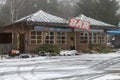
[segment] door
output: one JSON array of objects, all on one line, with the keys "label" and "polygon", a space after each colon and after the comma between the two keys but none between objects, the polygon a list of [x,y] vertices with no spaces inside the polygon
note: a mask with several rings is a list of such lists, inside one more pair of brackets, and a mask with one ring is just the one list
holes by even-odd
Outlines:
[{"label": "door", "polygon": [[72,31],[69,35],[69,42],[70,40],[69,44],[70,50],[75,50],[76,45],[75,44],[75,33],[72,33]]}]

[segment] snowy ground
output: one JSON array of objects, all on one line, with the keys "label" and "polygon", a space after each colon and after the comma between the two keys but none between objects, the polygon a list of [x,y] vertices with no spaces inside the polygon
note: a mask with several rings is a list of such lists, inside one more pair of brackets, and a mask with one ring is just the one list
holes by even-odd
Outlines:
[{"label": "snowy ground", "polygon": [[24,59],[6,59],[0,60],[0,80],[120,80],[120,53],[118,52],[114,52],[116,53],[102,54],[83,54],[76,56],[65,56],[47,57],[40,57]]}]

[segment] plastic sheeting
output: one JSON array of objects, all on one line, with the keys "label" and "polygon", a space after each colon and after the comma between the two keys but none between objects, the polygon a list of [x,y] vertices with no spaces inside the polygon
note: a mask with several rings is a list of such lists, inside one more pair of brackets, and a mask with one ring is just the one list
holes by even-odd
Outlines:
[{"label": "plastic sheeting", "polygon": [[120,34],[120,29],[117,29],[113,30],[109,30],[108,29],[107,34]]}]

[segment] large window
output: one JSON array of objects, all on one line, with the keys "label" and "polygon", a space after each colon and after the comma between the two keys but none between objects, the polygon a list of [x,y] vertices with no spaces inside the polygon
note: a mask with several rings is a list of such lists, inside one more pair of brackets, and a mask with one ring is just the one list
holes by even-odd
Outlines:
[{"label": "large window", "polygon": [[57,32],[56,35],[56,43],[59,44],[65,44],[66,42],[66,33],[64,32]]},{"label": "large window", "polygon": [[93,44],[97,43],[97,33],[89,33],[89,43]]},{"label": "large window", "polygon": [[105,35],[107,34],[103,33],[98,33],[98,42],[101,43],[105,43],[106,42],[106,38]]},{"label": "large window", "polygon": [[85,33],[80,33],[80,43],[87,43],[94,44],[105,43],[106,41],[106,37],[105,36],[106,34],[101,32],[97,33],[98,32],[91,32],[87,33],[83,32]]},{"label": "large window", "polygon": [[88,43],[88,33],[80,33],[80,43]]},{"label": "large window", "polygon": [[44,35],[44,43],[47,44],[54,44],[55,40],[54,41],[55,37],[55,33],[53,32],[45,32]]},{"label": "large window", "polygon": [[105,43],[105,34],[103,33],[91,33],[93,32],[89,33],[89,43],[93,44],[97,44],[96,43],[98,44],[101,43]]},{"label": "large window", "polygon": [[34,45],[38,45],[42,43],[42,32],[40,31],[31,31],[30,34],[31,34],[30,41],[31,39],[31,44]]},{"label": "large window", "polygon": [[46,44],[65,44],[66,42],[66,32],[49,32],[35,31],[30,31],[30,41],[31,45],[35,45]]}]

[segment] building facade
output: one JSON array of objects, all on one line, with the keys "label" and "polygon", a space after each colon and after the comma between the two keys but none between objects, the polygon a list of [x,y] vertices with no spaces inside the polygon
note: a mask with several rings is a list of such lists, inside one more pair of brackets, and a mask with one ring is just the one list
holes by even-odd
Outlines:
[{"label": "building facade", "polygon": [[[66,20],[49,14],[42,11],[40,11],[30,16],[28,16],[19,20],[12,24],[8,25],[7,25],[3,28],[1,32],[7,33],[11,33],[11,42],[8,43],[11,44],[10,49],[18,49],[22,52],[29,52],[33,50],[34,50],[40,46],[44,44],[51,44],[59,46],[60,49],[62,50],[71,49],[75,49],[79,51],[84,51],[88,49],[90,44],[95,44],[106,45],[107,41],[107,37],[106,30],[112,28],[114,28],[114,26],[106,24],[105,23],[101,25],[97,25],[98,23],[97,21],[95,25],[91,24],[90,25],[91,29],[89,30],[82,30],[68,26],[68,24]],[[89,19],[89,23],[90,21],[92,19]]]}]

